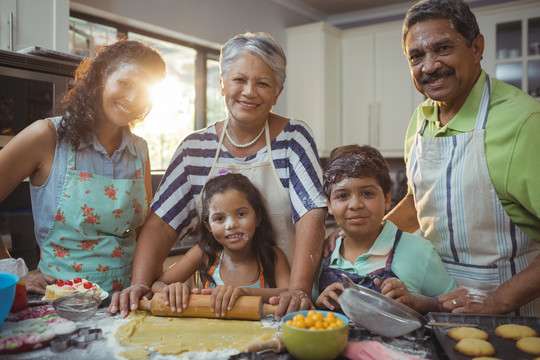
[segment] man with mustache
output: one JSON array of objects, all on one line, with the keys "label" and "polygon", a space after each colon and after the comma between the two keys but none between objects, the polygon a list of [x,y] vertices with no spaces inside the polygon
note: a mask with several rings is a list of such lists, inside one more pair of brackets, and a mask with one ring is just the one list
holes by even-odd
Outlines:
[{"label": "man with mustache", "polygon": [[409,125],[405,146],[409,192],[387,217],[403,230],[412,232],[420,228],[422,235],[434,244],[448,271],[460,287],[439,297],[439,305],[442,311],[500,314],[513,313],[524,316],[540,316],[540,168],[534,154],[540,154],[540,103],[520,90],[488,76],[480,65],[484,48],[484,40],[474,15],[463,0],[425,0],[417,3],[409,10],[403,23],[402,44],[409,63],[413,84],[427,99],[415,110]]}]

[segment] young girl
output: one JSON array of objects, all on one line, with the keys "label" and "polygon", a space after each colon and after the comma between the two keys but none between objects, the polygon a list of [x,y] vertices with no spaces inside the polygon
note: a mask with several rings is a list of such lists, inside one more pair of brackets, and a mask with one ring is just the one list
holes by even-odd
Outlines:
[{"label": "young girl", "polygon": [[197,229],[200,235],[197,245],[191,248],[178,262],[161,274],[151,288],[154,293],[163,292],[166,304],[171,304],[171,309],[180,311],[187,307],[190,289],[185,282],[198,271],[204,288],[211,288],[211,310],[218,316],[226,316],[226,311],[231,309],[240,295],[252,295],[261,296],[266,303],[269,298],[287,290],[289,285],[290,269],[285,254],[275,243],[273,230],[260,191],[243,175],[228,172],[210,179],[205,185],[202,195],[202,217]]},{"label": "young girl", "polygon": [[30,272],[24,280],[29,292],[45,293],[45,287],[59,279],[85,278],[100,285],[106,291],[119,290],[130,284],[136,239],[135,230],[144,223],[151,194],[150,169],[147,144],[143,139],[132,134],[129,127],[134,121],[144,119],[151,107],[150,87],[165,77],[166,67],[161,55],[153,48],[137,41],[121,41],[100,50],[94,58],[85,59],[77,69],[73,88],[65,95],[57,117],[35,121],[11,140],[0,152],[0,202],[21,182],[29,176],[36,239],[41,251],[41,258],[37,269]]}]

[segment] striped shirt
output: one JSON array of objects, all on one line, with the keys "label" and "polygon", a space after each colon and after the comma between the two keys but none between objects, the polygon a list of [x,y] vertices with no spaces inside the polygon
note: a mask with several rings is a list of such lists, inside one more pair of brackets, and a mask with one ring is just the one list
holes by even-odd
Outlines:
[{"label": "striped shirt", "polygon": [[[181,239],[198,223],[196,207],[196,201],[206,181],[213,164],[219,140],[214,124],[204,129],[200,130],[191,134],[182,141],[175,153],[168,167],[150,209],[178,232]],[[273,162],[283,187],[288,191],[292,210],[293,222],[297,221],[307,212],[315,208],[326,207],[326,202],[321,186],[322,172],[316,147],[311,130],[304,122],[297,120],[290,120],[283,130],[271,143]],[[226,148],[222,146],[219,162],[230,164],[253,164],[267,160],[267,147],[264,147],[255,154],[244,158],[237,158],[230,154]]]}]

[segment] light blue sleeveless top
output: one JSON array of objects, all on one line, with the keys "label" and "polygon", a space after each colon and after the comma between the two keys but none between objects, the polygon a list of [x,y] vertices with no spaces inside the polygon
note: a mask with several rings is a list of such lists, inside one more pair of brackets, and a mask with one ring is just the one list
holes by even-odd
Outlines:
[{"label": "light blue sleeveless top", "polygon": [[[76,153],[75,161],[77,170],[88,172],[116,179],[138,179],[135,159],[138,152],[144,165],[148,159],[148,149],[146,141],[134,134],[127,127],[123,129],[122,142],[119,148],[110,156],[96,138],[92,143],[80,145]],[[35,235],[38,245],[45,239],[53,223],[60,199],[66,175],[68,149],[66,140],[57,140],[54,161],[49,176],[43,186],[36,186],[30,183],[30,191]],[[58,130],[61,117],[59,116],[50,119]],[[145,166],[142,167],[142,178],[144,179]]]},{"label": "light blue sleeveless top", "polygon": [[[215,266],[214,270],[212,274],[212,277],[216,284],[216,285],[212,284],[208,284],[210,288],[214,288],[220,285],[225,285],[220,275],[220,267],[223,257],[223,251],[221,251],[219,258]],[[246,286],[241,286],[239,287],[250,288],[261,288],[261,278],[259,275],[258,281],[253,284]],[[267,288],[268,286],[266,282],[264,287]],[[261,273],[262,275],[262,271],[261,269]]]}]

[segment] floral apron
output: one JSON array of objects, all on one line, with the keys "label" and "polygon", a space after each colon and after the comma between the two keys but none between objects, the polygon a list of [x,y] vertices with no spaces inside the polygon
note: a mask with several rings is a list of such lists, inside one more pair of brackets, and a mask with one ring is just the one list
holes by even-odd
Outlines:
[{"label": "floral apron", "polygon": [[379,287],[375,284],[374,279],[377,278],[381,280],[381,283],[388,278],[397,277],[391,268],[391,266],[394,256],[395,250],[401,238],[403,232],[399,229],[396,233],[393,246],[388,257],[384,268],[377,269],[365,275],[361,275],[352,273],[338,269],[329,267],[330,256],[323,260],[322,269],[319,281],[319,293],[321,293],[330,285],[337,282],[344,283],[341,274],[348,276],[355,284],[371,289],[380,293],[381,291]]},{"label": "floral apron", "polygon": [[[448,272],[459,285],[490,292],[527,267],[540,252],[540,245],[530,239],[514,224],[506,213],[493,187],[487,166],[484,144],[485,129],[490,101],[490,80],[486,73],[487,79],[476,120],[475,130],[449,137],[426,138],[422,136],[427,120],[423,121],[410,152],[407,168],[407,174],[413,194],[422,235],[433,243]],[[525,305],[516,311],[516,315],[528,316],[533,315],[540,316],[540,298]]]},{"label": "floral apron", "polygon": [[[284,252],[291,266],[292,264],[295,242],[295,234],[294,225],[292,221],[292,215],[291,204],[289,196],[282,184],[275,168],[272,156],[268,122],[265,125],[265,135],[267,150],[267,160],[252,164],[237,164],[239,165],[219,163],[219,156],[228,123],[228,118],[224,123],[213,165],[207,179],[211,178],[221,169],[231,170],[234,173],[240,173],[248,177],[253,184],[259,189],[264,198],[267,211],[276,235],[276,243]],[[201,199],[202,191],[197,200],[197,210],[200,217],[202,208]]]},{"label": "floral apron", "polygon": [[61,197],[53,224],[41,246],[41,259],[38,266],[42,273],[63,280],[81,277],[98,284],[107,292],[120,290],[130,285],[136,240],[135,229],[143,224],[147,214],[147,201],[144,181],[142,177],[142,163],[138,155],[136,162],[138,179],[114,179],[103,176],[75,170],[75,153],[69,144],[66,176]]}]

